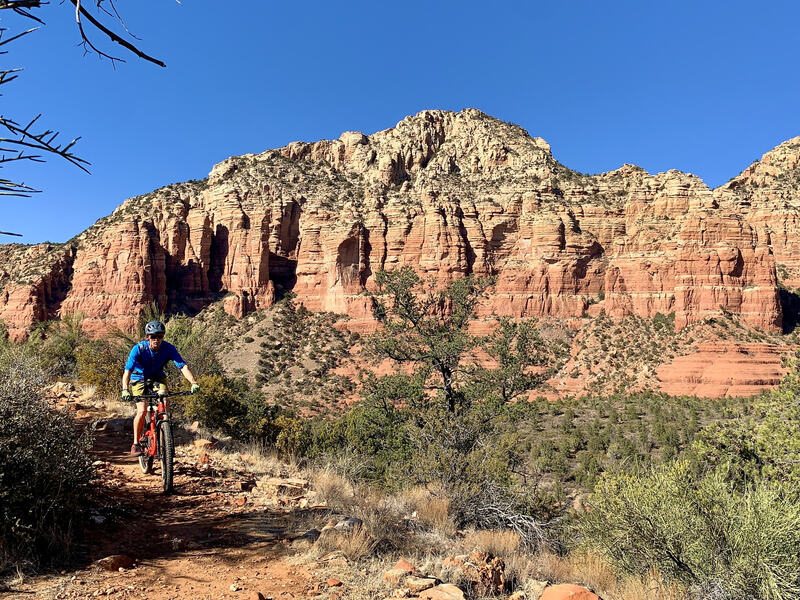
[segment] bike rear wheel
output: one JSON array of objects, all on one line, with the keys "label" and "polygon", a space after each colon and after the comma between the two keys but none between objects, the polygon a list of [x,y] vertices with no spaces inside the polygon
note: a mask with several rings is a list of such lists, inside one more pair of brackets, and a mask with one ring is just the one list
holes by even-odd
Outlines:
[{"label": "bike rear wheel", "polygon": [[163,492],[167,494],[171,493],[173,486],[173,474],[174,444],[170,421],[163,421],[159,429],[159,447],[161,458],[161,473],[163,488]]}]

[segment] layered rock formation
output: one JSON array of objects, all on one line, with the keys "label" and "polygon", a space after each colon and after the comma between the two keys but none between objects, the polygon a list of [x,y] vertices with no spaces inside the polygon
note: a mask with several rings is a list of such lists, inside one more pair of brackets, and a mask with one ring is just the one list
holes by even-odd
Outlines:
[{"label": "layered rock formation", "polygon": [[723,207],[740,213],[756,231],[760,239],[772,248],[781,282],[789,288],[800,288],[800,136],[785,142],[766,154],[743,172],[715,191],[715,196]]},{"label": "layered rock formation", "polygon": [[748,396],[758,394],[761,390],[776,387],[787,370],[783,365],[782,358],[790,352],[790,348],[758,343],[740,343],[708,342],[700,345],[696,352],[679,357],[657,369],[657,378],[660,390],[672,395],[691,395],[711,398]]},{"label": "layered rock formation", "polygon": [[[756,327],[773,330],[781,326],[781,313],[773,252],[774,230],[766,228],[767,213],[741,210],[745,203],[734,184],[713,193],[699,178],[675,171],[653,175],[631,165],[592,177],[573,172],[554,160],[547,143],[516,127],[470,109],[461,112],[425,111],[371,137],[348,131],[337,140],[295,144],[260,154],[231,158],[214,167],[207,180],[173,185],[127,202],[66,245],[45,250],[46,263],[35,276],[23,278],[7,262],[24,261],[28,249],[16,247],[0,256],[0,317],[17,337],[33,322],[60,312],[83,312],[88,328],[97,333],[112,325],[127,328],[150,301],[168,310],[191,312],[222,296],[228,311],[237,316],[272,303],[276,294],[290,290],[310,309],[346,313],[357,319],[370,320],[370,303],[362,292],[372,287],[375,271],[408,265],[441,283],[470,274],[496,276],[496,285],[480,312],[485,315],[580,317],[590,306],[616,317],[632,314],[646,317],[674,312],[678,328],[724,309]],[[787,232],[781,251],[792,254],[792,234]]]}]

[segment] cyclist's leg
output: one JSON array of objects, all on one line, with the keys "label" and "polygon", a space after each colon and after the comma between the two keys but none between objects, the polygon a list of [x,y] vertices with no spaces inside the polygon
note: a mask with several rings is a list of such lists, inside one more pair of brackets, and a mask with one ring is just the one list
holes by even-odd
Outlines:
[{"label": "cyclist's leg", "polygon": [[[154,377],[153,380],[153,391],[160,395],[168,395],[167,381],[166,377]],[[168,399],[164,397],[163,401],[167,411],[169,410],[168,403]]]},{"label": "cyclist's leg", "polygon": [[[136,401],[136,413],[134,417],[133,436],[134,434],[134,445],[138,444],[141,436],[144,422],[145,408],[145,401]],[[131,382],[130,387],[133,399],[144,394],[144,383],[138,381],[136,382]]]}]

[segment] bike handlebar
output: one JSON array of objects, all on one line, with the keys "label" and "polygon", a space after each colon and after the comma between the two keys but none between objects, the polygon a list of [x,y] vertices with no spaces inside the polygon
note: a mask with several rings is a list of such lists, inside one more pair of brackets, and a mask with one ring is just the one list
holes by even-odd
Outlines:
[{"label": "bike handlebar", "polygon": [[132,396],[135,398],[150,399],[163,398],[167,398],[171,397],[191,395],[191,391],[183,391],[181,392],[170,393],[164,394],[144,394],[137,396]]}]

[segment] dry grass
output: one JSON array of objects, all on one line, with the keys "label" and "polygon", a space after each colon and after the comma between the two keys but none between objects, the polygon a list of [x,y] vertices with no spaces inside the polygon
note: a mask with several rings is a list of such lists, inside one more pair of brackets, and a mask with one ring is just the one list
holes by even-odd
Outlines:
[{"label": "dry grass", "polygon": [[477,550],[488,553],[506,560],[519,553],[521,542],[519,534],[517,532],[509,530],[475,530],[467,532],[463,540],[464,547],[468,550]]},{"label": "dry grass", "polygon": [[378,542],[370,533],[366,527],[356,527],[350,530],[342,531],[331,529],[324,531],[316,543],[314,549],[317,553],[324,554],[331,552],[339,552],[349,561],[353,562],[362,560],[372,555]]},{"label": "dry grass", "polygon": [[686,590],[676,583],[667,583],[657,571],[653,570],[643,577],[628,576],[621,579],[607,595],[610,600],[686,600],[690,597]]},{"label": "dry grass", "polygon": [[685,600],[689,597],[687,591],[678,584],[666,582],[659,572],[654,570],[642,577],[619,574],[613,566],[601,555],[587,552],[575,552],[564,558],[549,552],[538,552],[532,559],[532,573],[535,578],[542,579],[555,583],[575,583],[589,588],[602,597],[611,600]]},{"label": "dry grass", "polygon": [[314,470],[310,474],[311,484],[321,500],[333,509],[347,511],[352,505],[355,499],[355,492],[354,487],[351,481],[331,467],[327,466],[323,468]]},{"label": "dry grass", "polygon": [[595,590],[607,591],[615,588],[618,579],[616,570],[605,558],[598,554],[583,552],[578,552],[569,555],[567,561],[571,568],[571,575],[575,582]]},{"label": "dry grass", "polygon": [[450,502],[446,495],[437,490],[431,490],[420,485],[403,491],[399,498],[407,507],[409,513],[416,516],[417,521],[426,527],[436,532],[446,535],[452,535],[456,529],[455,525],[449,514]]}]

